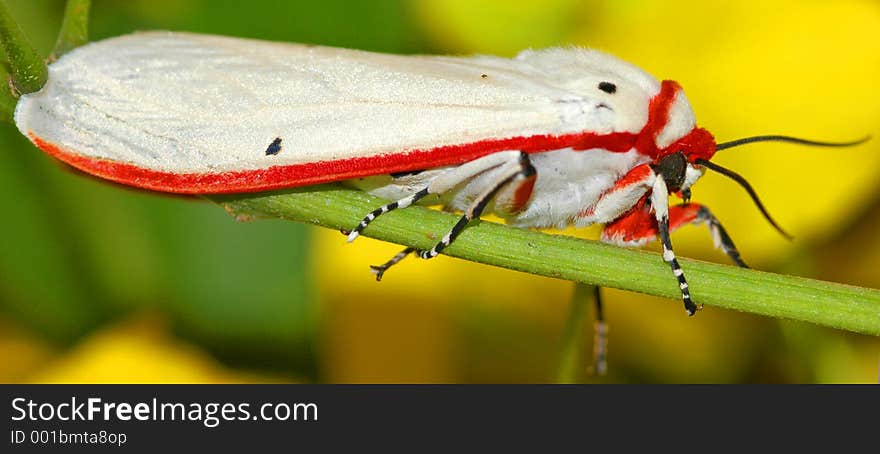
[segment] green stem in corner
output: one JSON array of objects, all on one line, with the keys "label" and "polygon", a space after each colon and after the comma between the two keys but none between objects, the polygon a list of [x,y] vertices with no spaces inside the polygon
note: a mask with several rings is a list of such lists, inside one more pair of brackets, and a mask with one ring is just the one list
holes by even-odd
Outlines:
[{"label": "green stem in corner", "polygon": [[[20,28],[11,15],[5,1],[0,1],[0,42],[5,52],[10,66],[12,83],[16,91],[21,94],[31,93],[40,90],[46,82],[48,75],[48,70],[44,60],[29,42]],[[5,94],[8,90],[0,89]]]},{"label": "green stem in corner", "polygon": [[7,62],[0,62],[0,121],[4,121],[11,122],[17,101],[17,97],[13,93],[9,84],[11,74]]},{"label": "green stem in corner", "polygon": [[73,49],[88,43],[88,24],[90,4],[91,0],[68,0],[66,5],[61,27],[54,49],[50,57],[51,62]]}]

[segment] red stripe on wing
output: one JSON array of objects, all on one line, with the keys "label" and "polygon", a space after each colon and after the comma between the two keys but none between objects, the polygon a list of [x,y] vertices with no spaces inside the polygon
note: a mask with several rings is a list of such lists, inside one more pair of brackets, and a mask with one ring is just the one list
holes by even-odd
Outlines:
[{"label": "red stripe on wing", "polygon": [[535,153],[571,147],[577,150],[600,148],[616,152],[626,152],[634,146],[637,135],[630,133],[612,133],[608,134],[580,133],[555,136],[545,135],[481,141],[472,143],[439,147],[431,149],[366,156],[329,161],[268,167],[263,169],[207,173],[178,173],[148,169],[131,164],[86,156],[44,140],[31,133],[29,137],[34,144],[48,154],[82,171],[119,183],[156,191],[187,194],[231,193],[263,191],[324,183],[354,178],[461,164],[495,152],[507,150],[520,150],[530,153]]}]

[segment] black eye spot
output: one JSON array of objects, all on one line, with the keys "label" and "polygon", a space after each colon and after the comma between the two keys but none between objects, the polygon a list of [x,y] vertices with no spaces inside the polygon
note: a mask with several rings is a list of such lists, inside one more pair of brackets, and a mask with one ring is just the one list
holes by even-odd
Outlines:
[{"label": "black eye spot", "polygon": [[485,79],[489,77],[487,74],[483,73],[482,75],[481,73],[481,78]]},{"label": "black eye spot", "polygon": [[281,150],[281,146],[282,138],[275,138],[270,144],[265,151],[266,156],[273,155],[277,155]]},{"label": "black eye spot", "polygon": [[597,85],[600,90],[609,94],[613,94],[616,92],[617,88],[615,84],[608,82],[601,82]]}]

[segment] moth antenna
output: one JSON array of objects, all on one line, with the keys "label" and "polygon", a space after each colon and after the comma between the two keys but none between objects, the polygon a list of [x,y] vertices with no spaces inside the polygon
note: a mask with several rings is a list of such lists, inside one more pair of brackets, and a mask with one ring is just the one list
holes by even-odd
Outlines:
[{"label": "moth antenna", "polygon": [[[747,144],[759,142],[784,142],[810,146],[829,147],[845,147],[858,145],[867,142],[871,137],[870,135],[854,141],[844,142],[828,142],[816,141],[800,138],[781,135],[763,135],[743,138],[717,144],[715,150],[718,151]],[[740,184],[748,193],[767,221],[781,234],[790,241],[793,237],[782,229],[770,215],[760,200],[756,192],[744,177],[731,170],[704,159],[696,159],[695,163],[703,166],[728,177]]]},{"label": "moth antenna", "polygon": [[716,145],[716,151],[722,150],[751,143],[775,141],[776,142],[784,142],[810,146],[831,147],[843,147],[859,145],[866,142],[871,139],[870,135],[854,141],[846,142],[825,142],[809,140],[795,137],[780,135],[763,135],[738,139],[722,143]]},{"label": "moth antenna", "polygon": [[733,171],[704,159],[696,159],[694,163],[700,165],[719,173],[735,181],[743,187],[748,192],[752,199],[767,221],[782,235],[789,240],[794,238],[780,227],[771,216],[759,198],[756,192],[744,177]]}]

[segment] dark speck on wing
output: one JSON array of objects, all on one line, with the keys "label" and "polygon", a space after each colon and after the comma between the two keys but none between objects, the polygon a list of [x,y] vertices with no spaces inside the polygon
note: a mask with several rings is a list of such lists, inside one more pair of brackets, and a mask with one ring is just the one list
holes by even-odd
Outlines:
[{"label": "dark speck on wing", "polygon": [[282,140],[280,137],[276,137],[270,144],[265,151],[266,156],[273,155],[277,155],[281,150],[281,144]]},{"label": "dark speck on wing", "polygon": [[604,81],[599,83],[598,88],[602,91],[609,94],[613,94],[615,93],[617,89],[616,85],[610,82]]}]

